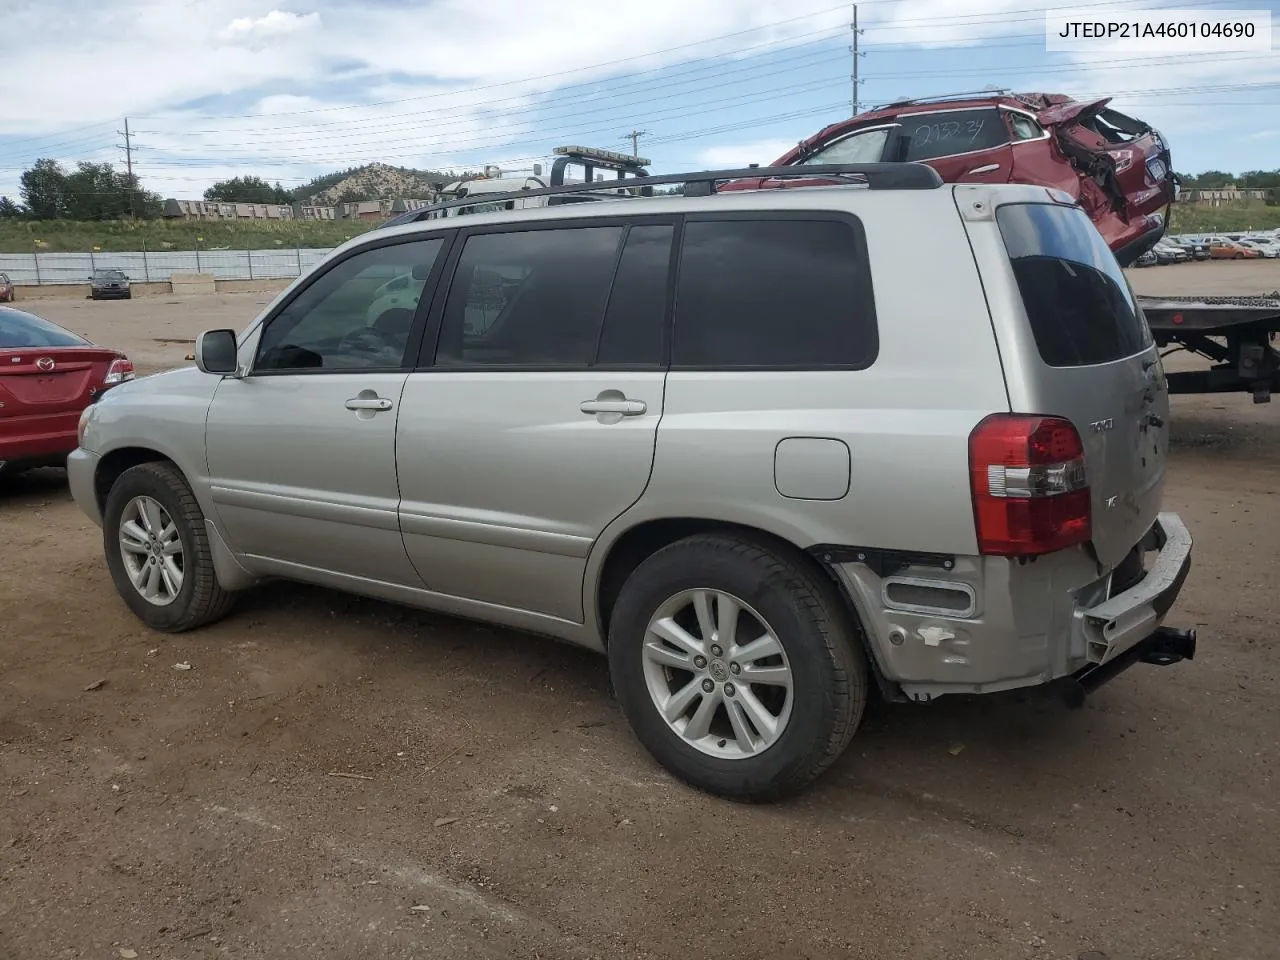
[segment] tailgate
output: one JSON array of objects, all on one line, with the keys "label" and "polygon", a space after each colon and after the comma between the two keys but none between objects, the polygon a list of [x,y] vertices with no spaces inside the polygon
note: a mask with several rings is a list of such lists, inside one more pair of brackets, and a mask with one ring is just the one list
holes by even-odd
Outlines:
[{"label": "tailgate", "polygon": [[1028,374],[1020,379],[1022,396],[1011,396],[1015,410],[1070,418],[1083,440],[1092,508],[1092,544],[1103,567],[1113,569],[1148,532],[1160,511],[1167,455],[1169,400],[1166,380],[1145,317],[1117,261],[1090,220],[1078,207],[1051,203],[1019,203],[1000,206],[995,213],[1025,313],[1019,320],[1029,328],[1035,347],[1021,356]]}]

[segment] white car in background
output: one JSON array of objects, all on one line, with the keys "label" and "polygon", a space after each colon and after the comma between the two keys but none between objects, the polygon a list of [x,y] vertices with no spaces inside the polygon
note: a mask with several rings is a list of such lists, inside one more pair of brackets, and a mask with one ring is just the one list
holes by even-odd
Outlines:
[{"label": "white car in background", "polygon": [[1257,250],[1264,258],[1280,258],[1280,239],[1268,236],[1250,236],[1237,241],[1242,245]]}]

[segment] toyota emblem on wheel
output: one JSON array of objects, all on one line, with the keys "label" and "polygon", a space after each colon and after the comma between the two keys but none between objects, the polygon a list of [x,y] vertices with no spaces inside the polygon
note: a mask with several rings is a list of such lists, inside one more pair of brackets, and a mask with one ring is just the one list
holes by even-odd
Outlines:
[{"label": "toyota emblem on wheel", "polygon": [[39,370],[47,372],[53,370],[55,366],[55,361],[50,357],[41,357],[36,361],[36,365]]}]

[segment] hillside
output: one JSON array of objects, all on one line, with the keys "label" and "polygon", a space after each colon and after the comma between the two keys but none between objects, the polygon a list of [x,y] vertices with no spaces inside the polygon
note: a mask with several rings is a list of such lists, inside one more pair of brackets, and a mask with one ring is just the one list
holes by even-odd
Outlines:
[{"label": "hillside", "polygon": [[0,253],[14,254],[104,251],[225,250],[311,248],[329,248],[372,228],[377,222],[362,220],[322,221],[268,221],[260,220],[229,222],[203,221],[36,221],[0,220]]},{"label": "hillside", "polygon": [[293,191],[294,200],[325,205],[361,200],[374,200],[386,198],[424,198],[430,195],[433,185],[458,179],[462,175],[456,172],[424,170],[392,166],[379,162],[322,176]]}]

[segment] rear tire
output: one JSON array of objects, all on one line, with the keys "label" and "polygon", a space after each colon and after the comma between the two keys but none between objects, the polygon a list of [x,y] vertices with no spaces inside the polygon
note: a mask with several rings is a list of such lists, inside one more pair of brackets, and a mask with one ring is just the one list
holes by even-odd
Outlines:
[{"label": "rear tire", "polygon": [[237,596],[219,585],[213,565],[203,512],[180,471],[168,462],[150,462],[126,470],[111,487],[104,510],[103,537],[105,557],[118,593],[136,616],[153,629],[175,633],[191,630],[226,617],[233,607]]},{"label": "rear tire", "polygon": [[640,564],[624,584],[611,617],[609,656],[613,686],[634,733],[654,758],[679,779],[699,789],[739,802],[773,802],[801,792],[844,752],[863,714],[868,686],[867,669],[854,622],[834,585],[796,559],[752,539],[707,533],[665,547]]}]

